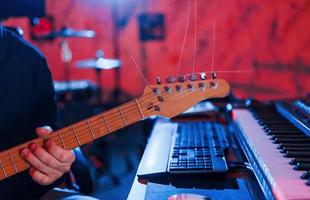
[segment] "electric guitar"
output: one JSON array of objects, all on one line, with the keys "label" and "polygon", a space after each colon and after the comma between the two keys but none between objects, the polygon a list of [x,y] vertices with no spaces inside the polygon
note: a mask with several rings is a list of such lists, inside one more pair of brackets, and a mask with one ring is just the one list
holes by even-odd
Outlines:
[{"label": "electric guitar", "polygon": [[31,143],[35,143],[42,146],[46,140],[50,139],[63,148],[69,150],[90,142],[139,121],[154,115],[171,118],[183,112],[197,103],[208,98],[218,98],[225,97],[228,93],[230,88],[227,82],[221,79],[214,79],[206,80],[204,75],[199,80],[195,77],[190,77],[187,81],[183,75],[182,78],[178,78],[177,82],[170,78],[166,84],[150,85],[145,87],[143,95],[140,97],[124,104],[74,124],[53,132],[44,138],[37,138],[4,151],[0,152],[0,180],[10,177],[31,167],[20,155],[20,151]]}]

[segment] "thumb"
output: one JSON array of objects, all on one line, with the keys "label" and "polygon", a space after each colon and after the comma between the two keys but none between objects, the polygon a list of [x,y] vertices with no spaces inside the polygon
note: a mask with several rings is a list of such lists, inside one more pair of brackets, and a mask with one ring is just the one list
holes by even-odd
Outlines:
[{"label": "thumb", "polygon": [[49,126],[42,126],[44,127],[40,127],[36,128],[36,132],[39,138],[40,137],[44,137],[46,136],[53,131],[51,127]]}]

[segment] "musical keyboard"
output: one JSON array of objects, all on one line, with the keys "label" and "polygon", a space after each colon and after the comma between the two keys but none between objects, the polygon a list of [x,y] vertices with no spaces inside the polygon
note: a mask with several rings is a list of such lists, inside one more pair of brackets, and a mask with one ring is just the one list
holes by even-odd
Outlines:
[{"label": "musical keyboard", "polygon": [[267,199],[310,199],[310,151],[310,137],[289,121],[279,113],[274,105],[260,106],[249,109],[235,109],[233,112],[234,125],[236,126],[238,140],[241,144],[252,166],[264,192]]}]

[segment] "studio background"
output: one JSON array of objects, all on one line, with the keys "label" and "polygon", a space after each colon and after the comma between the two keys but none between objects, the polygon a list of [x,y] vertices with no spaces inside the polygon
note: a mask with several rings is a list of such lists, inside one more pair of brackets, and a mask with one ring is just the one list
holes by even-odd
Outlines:
[{"label": "studio background", "polygon": [[[227,79],[231,85],[233,92],[239,97],[252,97],[260,99],[273,99],[302,96],[307,94],[310,90],[310,28],[309,24],[310,16],[310,0],[304,0],[254,0],[250,1],[242,0],[227,1],[221,0],[197,0],[197,27],[196,72],[205,71],[211,71],[211,64],[213,44],[213,22],[215,26],[215,48],[214,67],[215,71],[238,70],[252,71],[248,73],[218,73],[218,77]],[[120,70],[120,85],[121,89],[132,96],[140,96],[146,83],[141,78],[125,46],[130,50],[148,81],[154,85],[156,76],[164,78],[169,75],[176,75],[187,21],[188,9],[190,13],[188,35],[181,63],[180,73],[191,73],[194,56],[194,42],[195,7],[194,1],[190,0],[190,8],[187,0],[76,0],[46,0],[47,15],[54,17],[56,31],[65,26],[76,29],[91,29],[96,31],[96,39],[69,38],[68,41],[73,54],[73,59],[70,65],[71,80],[90,79],[95,82],[95,72],[91,70],[83,70],[75,68],[75,61],[82,59],[93,58],[98,49],[103,49],[106,58],[117,58],[113,36],[113,28],[118,27],[119,37],[124,45],[118,43],[120,58],[123,64]],[[60,38],[53,41],[31,41],[30,36],[30,27],[28,19],[9,19],[4,24],[8,25],[21,26],[25,32],[25,38],[40,49],[46,57],[55,80],[64,80],[64,70],[60,55]],[[165,36],[163,40],[141,42],[139,32],[138,15],[145,13],[159,13],[164,15]],[[105,98],[109,99],[114,88],[115,71],[109,70],[102,73],[102,83]],[[116,12],[119,19],[117,23],[113,23],[113,16]]]}]

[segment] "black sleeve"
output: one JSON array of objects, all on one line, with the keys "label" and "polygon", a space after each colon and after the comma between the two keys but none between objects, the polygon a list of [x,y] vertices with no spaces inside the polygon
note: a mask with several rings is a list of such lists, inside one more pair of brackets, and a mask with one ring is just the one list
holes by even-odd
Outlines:
[{"label": "black sleeve", "polygon": [[40,63],[39,70],[40,70],[38,74],[39,74],[37,85],[38,86],[37,91],[37,114],[36,123],[37,127],[46,126],[51,126],[54,131],[57,127],[56,128],[57,114],[57,109],[56,105],[54,87],[53,85],[51,73],[48,68],[47,63],[45,59],[42,59]]}]

